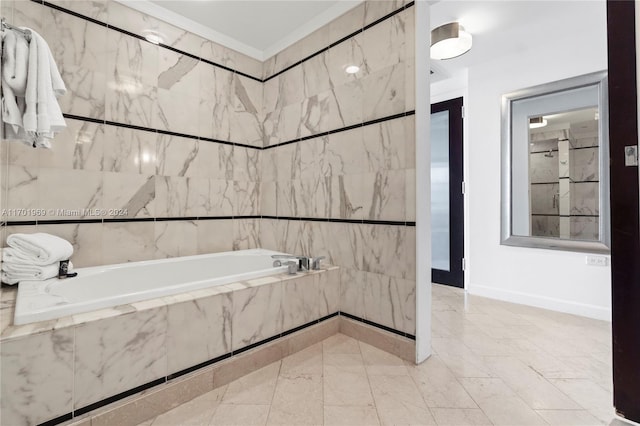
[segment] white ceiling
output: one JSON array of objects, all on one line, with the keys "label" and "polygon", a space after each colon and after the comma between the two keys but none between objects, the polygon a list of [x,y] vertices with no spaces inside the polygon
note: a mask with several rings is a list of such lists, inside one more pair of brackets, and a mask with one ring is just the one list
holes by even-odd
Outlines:
[{"label": "white ceiling", "polygon": [[[550,45],[567,36],[567,27],[575,28],[580,25],[567,25],[569,19],[579,23],[584,15],[602,15],[602,25],[596,29],[583,25],[581,29],[586,33],[596,31],[604,32],[602,40],[606,40],[606,2],[602,0],[587,0],[551,1],[529,0],[509,1],[443,0],[431,5],[431,28],[453,21],[459,21],[473,37],[473,48],[467,53],[454,59],[432,62],[436,75],[451,76],[462,70],[477,64],[484,63],[506,56],[531,50],[533,45],[543,46]],[[567,61],[569,57],[576,52],[567,52]]]},{"label": "white ceiling", "polygon": [[360,3],[363,0],[117,0],[131,7],[207,38],[259,60],[265,60],[346,12]]}]

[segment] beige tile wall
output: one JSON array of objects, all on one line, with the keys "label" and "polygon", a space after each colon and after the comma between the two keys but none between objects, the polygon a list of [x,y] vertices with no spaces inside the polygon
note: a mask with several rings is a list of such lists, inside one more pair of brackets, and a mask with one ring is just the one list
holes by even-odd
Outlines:
[{"label": "beige tile wall", "polygon": [[[73,241],[77,267],[263,246],[300,254],[325,255],[351,279],[344,292],[342,310],[408,333],[415,333],[415,228],[402,226],[256,219],[196,220],[205,216],[275,216],[394,221],[415,221],[415,116],[402,114],[414,110],[413,82],[414,8],[410,7],[305,62],[262,83],[31,1],[2,1],[2,13],[12,24],[28,26],[45,35],[69,90],[60,102],[65,113],[261,147],[312,135],[312,139],[262,150],[98,123],[67,119],[68,128],[56,138],[53,151],[34,150],[16,143],[2,142],[2,207],[26,209],[3,216],[4,220],[139,218],[186,218],[182,221],[99,223],[5,227],[3,238],[10,232],[51,232]],[[60,1],[56,4],[140,35],[145,28],[162,32],[167,45],[264,79],[403,6],[405,1],[370,1],[362,4],[263,63],[111,1]],[[400,113],[395,119],[332,134],[326,132]],[[343,66],[354,63],[362,67],[356,75],[346,75]]]}]

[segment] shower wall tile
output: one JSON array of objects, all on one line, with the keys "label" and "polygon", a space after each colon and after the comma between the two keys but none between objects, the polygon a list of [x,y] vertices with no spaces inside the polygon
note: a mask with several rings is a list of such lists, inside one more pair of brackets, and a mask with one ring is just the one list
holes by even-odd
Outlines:
[{"label": "shower wall tile", "polygon": [[404,95],[405,97],[405,72],[403,64],[397,64],[372,73],[363,79],[364,100],[363,101],[363,120],[367,121],[404,112],[405,108]]},{"label": "shower wall tile", "polygon": [[233,250],[233,239],[234,231],[233,220],[200,220],[196,223],[197,227],[197,253],[202,254],[229,251]]},{"label": "shower wall tile", "polygon": [[407,158],[406,152],[407,148],[406,140],[410,131],[414,131],[406,126],[406,119],[396,119],[369,126],[363,127],[363,135],[364,145],[366,152],[366,158],[368,162],[368,171],[373,172],[383,170],[394,170],[407,168],[406,164]]},{"label": "shower wall tile", "polygon": [[101,172],[80,170],[56,169],[41,168],[38,172],[38,189],[37,193],[38,207],[46,211],[46,215],[38,218],[45,219],[101,218],[103,214],[100,210],[103,206],[103,177]]},{"label": "shower wall tile", "polygon": [[570,217],[570,235],[572,239],[585,240],[599,240],[599,217]]},{"label": "shower wall tile", "polygon": [[197,139],[186,138],[161,134],[158,136],[155,155],[156,159],[156,169],[155,174],[162,176],[170,176],[174,177],[183,176],[192,176],[197,175],[195,161],[201,145]]},{"label": "shower wall tile", "polygon": [[587,182],[581,183],[577,182],[571,184],[571,215],[599,215],[599,182]]},{"label": "shower wall tile", "polygon": [[159,307],[83,324],[75,328],[74,409],[80,408],[108,397],[165,376],[167,369],[166,335],[167,307]]},{"label": "shower wall tile", "polygon": [[260,150],[238,146],[235,146],[232,151],[233,159],[233,179],[237,181],[247,181],[256,182],[260,181],[260,158],[259,160]]},{"label": "shower wall tile", "polygon": [[331,42],[335,42],[352,33],[363,28],[364,26],[365,3],[361,3],[356,6],[342,15],[329,23],[329,38]]},{"label": "shower wall tile", "polygon": [[102,204],[106,212],[105,217],[114,218],[126,218],[155,217],[155,212],[154,205],[156,185],[154,176],[108,172],[105,172]]},{"label": "shower wall tile", "polygon": [[376,173],[371,173],[363,175],[363,190],[362,194],[364,202],[363,209],[364,219],[373,220],[382,220],[405,221],[406,216],[405,211],[406,204],[405,199],[406,178],[404,170],[393,170],[391,171],[383,171]]},{"label": "shower wall tile", "polygon": [[2,179],[6,189],[6,198],[3,198],[3,205],[7,210],[7,214],[2,216],[7,220],[33,220],[38,216],[31,210],[39,208],[38,203],[38,180],[39,170],[34,167],[28,167],[9,165],[7,167],[6,178]]},{"label": "shower wall tile", "polygon": [[23,166],[37,168],[39,164],[39,153],[31,147],[18,140],[3,140],[0,146],[0,155],[3,160],[2,166],[6,165]]},{"label": "shower wall tile", "polygon": [[[171,374],[214,358],[231,351],[231,327],[232,303],[231,292],[198,299],[187,302],[168,305],[167,320],[167,373]],[[185,330],[190,330],[186,334]]]},{"label": "shower wall tile", "polygon": [[159,71],[159,46],[130,36],[116,31],[108,31],[106,41],[107,48],[106,55],[107,60],[106,65],[108,75],[118,83],[124,84],[124,88],[131,90],[140,89],[142,85],[158,87]]},{"label": "shower wall tile", "polygon": [[364,16],[364,24],[367,25],[402,7],[409,1],[405,0],[401,0],[379,1],[371,0],[364,3],[365,7]]},{"label": "shower wall tile", "polygon": [[233,222],[233,250],[239,250],[259,248],[261,247],[260,234],[260,219],[235,219]]},{"label": "shower wall tile", "polygon": [[37,157],[39,161],[39,166],[45,168],[77,169],[98,171],[103,170],[104,160],[105,132],[106,126],[96,123],[67,119],[67,127],[56,136],[53,149],[49,150],[31,150],[28,157]]},{"label": "shower wall tile", "polygon": [[65,112],[97,118],[104,120],[107,59],[107,28],[51,8],[44,8],[45,25],[41,34],[48,42],[53,55],[68,92],[61,99],[61,106]]},{"label": "shower wall tile", "polygon": [[199,92],[201,81],[200,69],[197,66],[200,60],[166,49],[159,49],[159,66],[157,86],[172,93],[193,94]]},{"label": "shower wall tile", "polygon": [[155,176],[155,217],[174,217],[187,216],[189,207],[189,178],[183,177],[171,177]]},{"label": "shower wall tile", "polygon": [[110,1],[106,0],[90,0],[79,2],[75,0],[51,0],[50,3],[92,18],[98,20],[103,21],[107,21],[107,7]]},{"label": "shower wall tile", "polygon": [[[298,162],[300,167],[299,172],[299,179],[304,180],[330,176],[330,171],[327,166],[326,159],[326,152],[329,141],[329,136],[325,135],[317,138],[311,139],[298,143],[299,147],[299,158]],[[266,164],[263,168],[263,175],[264,173],[264,168],[268,167]]]},{"label": "shower wall tile", "polygon": [[291,215],[294,216],[323,218],[330,217],[331,197],[331,181],[327,178],[321,177],[316,179],[300,180],[291,181]]},{"label": "shower wall tile", "polygon": [[277,186],[276,182],[262,182],[260,185],[260,211],[261,215],[266,216],[277,216]]},{"label": "shower wall tile", "polygon": [[565,219],[558,216],[531,216],[532,236],[549,237],[560,237],[560,219]]},{"label": "shower wall tile", "polygon": [[599,150],[598,146],[593,148],[575,149],[570,151],[571,179],[574,181],[599,181]]},{"label": "shower wall tile", "polygon": [[[353,37],[329,49],[329,73],[331,81],[336,88],[356,81],[369,74],[370,69],[365,59],[363,34],[359,33]],[[354,74],[349,74],[345,72],[346,67],[350,65],[360,66],[360,70]]]},{"label": "shower wall tile", "polygon": [[252,216],[259,215],[260,211],[260,184],[255,182],[246,182],[234,181],[233,186],[236,197],[235,203],[234,216]]},{"label": "shower wall tile", "polygon": [[[405,56],[405,28],[406,12],[402,12],[370,28],[362,33],[362,42],[363,52],[369,71],[374,72],[404,62]],[[364,6],[370,6],[370,3]]]},{"label": "shower wall tile", "polygon": [[19,232],[40,232],[49,233],[65,239],[73,245],[74,251],[71,260],[75,268],[103,265],[103,249],[102,245],[103,233],[103,223],[83,223],[81,224],[43,225],[39,225],[32,230],[24,230],[21,226]]},{"label": "shower wall tile", "polygon": [[199,115],[200,101],[199,97],[188,94],[168,90],[161,88],[157,88],[157,101],[152,106],[152,116],[151,127],[164,130],[168,130],[179,133],[190,134],[196,134],[199,127]]},{"label": "shower wall tile", "polygon": [[125,222],[119,223],[103,223],[102,246],[103,260],[104,264],[112,264],[153,259],[155,254],[155,243],[154,222]]},{"label": "shower wall tile", "polygon": [[531,153],[529,157],[530,182],[535,183],[553,183],[558,182],[559,176],[559,169],[558,152],[555,150],[550,158],[548,153]]},{"label": "shower wall tile", "polygon": [[106,109],[105,116],[106,120],[132,125],[147,127],[153,127],[153,111],[156,107],[157,97],[157,88],[132,80],[131,77],[118,75],[114,77],[109,77],[107,84],[108,89],[106,93]]},{"label": "shower wall tile", "polygon": [[159,20],[122,4],[116,1],[109,1],[107,4],[107,23],[136,34],[142,35],[142,31],[146,29],[158,31],[161,24]]},{"label": "shower wall tile", "polygon": [[155,253],[154,258],[158,259],[193,255],[197,253],[197,224],[192,221],[161,221],[154,223],[154,235]]},{"label": "shower wall tile", "polygon": [[73,385],[73,357],[74,335],[73,329],[65,329],[32,335],[27,337],[6,341],[0,346],[0,366],[2,378],[1,391],[3,397],[0,403],[1,410],[0,423],[8,425],[38,424],[72,411]]},{"label": "shower wall tile", "polygon": [[[232,324],[232,350],[238,349],[273,336],[282,332],[284,320],[283,299],[283,292],[282,283],[266,285],[238,290],[234,290],[231,294],[233,301]],[[264,321],[264,318],[270,318],[270,321]]]},{"label": "shower wall tile", "polygon": [[[154,132],[140,131],[122,127],[110,126],[105,126],[104,137],[103,159],[102,164],[103,170],[110,172],[127,173],[135,173],[148,175],[156,173],[158,157],[158,151],[163,152],[157,149],[158,139],[158,135]],[[67,120],[68,124],[72,120]]]}]

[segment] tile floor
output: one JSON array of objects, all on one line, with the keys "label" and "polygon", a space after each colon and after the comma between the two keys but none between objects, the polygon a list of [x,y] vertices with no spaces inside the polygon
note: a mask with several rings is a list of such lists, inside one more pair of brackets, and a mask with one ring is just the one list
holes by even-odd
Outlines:
[{"label": "tile floor", "polygon": [[419,425],[595,425],[610,424],[613,418],[612,397],[610,323],[472,296],[464,297],[462,290],[433,285],[433,355],[418,367],[371,346],[339,334],[195,399],[140,425],[379,425],[414,424]]}]

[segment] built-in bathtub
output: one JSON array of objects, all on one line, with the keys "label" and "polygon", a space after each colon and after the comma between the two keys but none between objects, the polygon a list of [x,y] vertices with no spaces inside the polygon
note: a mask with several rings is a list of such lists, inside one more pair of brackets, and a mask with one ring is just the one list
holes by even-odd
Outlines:
[{"label": "built-in bathtub", "polygon": [[[28,425],[46,422],[53,424],[94,412],[101,407],[146,390],[150,391],[197,373],[204,381],[200,390],[204,392],[234,377],[287,354],[282,345],[268,347],[305,331],[317,329],[338,320],[340,293],[340,270],[324,265],[321,270],[290,275],[272,267],[271,250],[248,250],[237,252],[79,269],[79,277],[60,281],[59,289],[47,282],[50,300],[83,307],[81,312],[20,325],[13,323],[14,309],[11,298],[15,289],[2,289],[0,301],[0,366],[3,379],[0,403],[0,424]],[[112,306],[86,311],[89,305],[104,298]],[[265,348],[266,357],[242,359],[260,348]],[[18,290],[17,305],[23,305],[21,292],[36,291],[25,285]],[[217,276],[213,262],[221,262],[225,277]],[[161,296],[154,292],[158,283],[165,283]],[[120,298],[124,294],[131,298],[127,303]],[[304,338],[304,344],[317,341]],[[93,296],[89,301],[79,295]],[[110,290],[120,288],[115,296]],[[217,373],[210,379],[214,366]],[[305,346],[299,341],[294,347]]]},{"label": "built-in bathtub", "polygon": [[146,261],[78,269],[76,277],[64,279],[55,278],[44,281],[25,281],[20,283],[17,296],[14,320],[14,325],[21,325],[39,321],[57,319],[65,316],[157,298],[282,273],[287,270],[286,266],[274,267],[271,256],[283,253],[261,249],[235,251],[158,260]]}]

